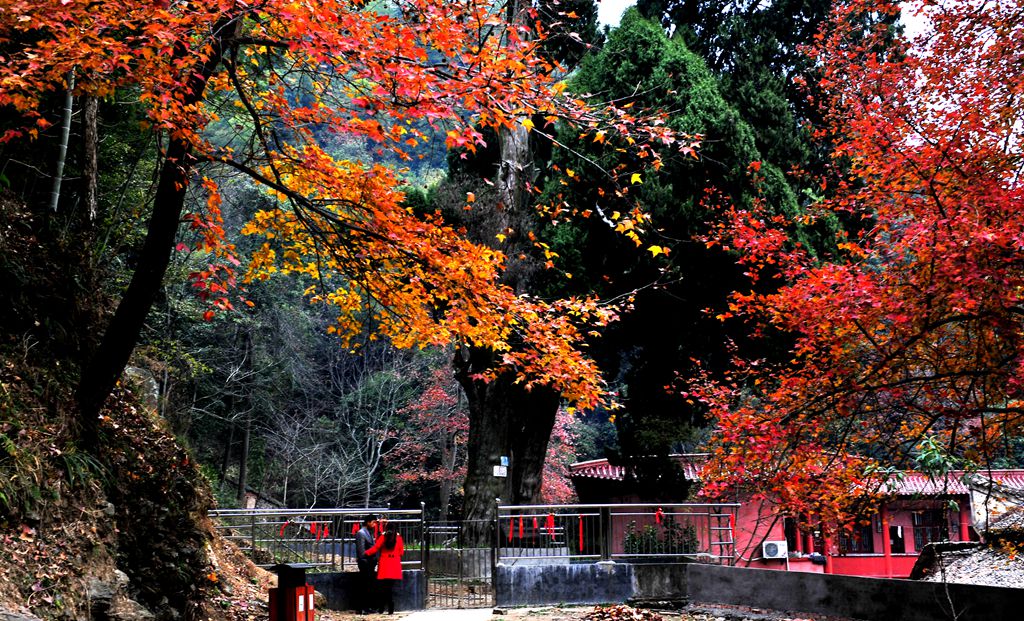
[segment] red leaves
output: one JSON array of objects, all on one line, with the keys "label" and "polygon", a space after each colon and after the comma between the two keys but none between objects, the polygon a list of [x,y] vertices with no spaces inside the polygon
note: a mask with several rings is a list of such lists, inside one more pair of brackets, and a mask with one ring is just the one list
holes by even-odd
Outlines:
[{"label": "red leaves", "polygon": [[828,93],[829,134],[836,137],[835,156],[852,162],[852,177],[831,188],[821,210],[844,217],[861,216],[869,226],[852,237],[839,236],[835,262],[825,263],[802,248],[788,248],[787,230],[796,223],[773,217],[763,205],[723,208],[728,222],[710,242],[739,250],[753,280],[766,271],[783,276],[786,284],[771,294],[736,293],[729,314],[794,335],[790,360],[770,367],[739,360],[730,378],[697,391],[719,419],[708,493],[720,493],[737,484],[749,484],[790,509],[839,519],[857,497],[871,495],[885,478],[877,469],[906,459],[925,438],[946,448],[949,460],[992,458],[996,433],[1020,434],[1024,423],[1024,338],[1018,311],[1024,301],[1024,270],[1018,257],[1024,248],[1024,191],[1016,171],[1024,153],[1019,136],[1016,89],[1004,86],[1024,82],[1021,15],[1024,3],[1016,0],[982,13],[968,1],[928,5],[934,32],[908,45],[887,43],[892,33],[876,20],[898,10],[898,4],[855,0],[840,4],[816,51]]}]

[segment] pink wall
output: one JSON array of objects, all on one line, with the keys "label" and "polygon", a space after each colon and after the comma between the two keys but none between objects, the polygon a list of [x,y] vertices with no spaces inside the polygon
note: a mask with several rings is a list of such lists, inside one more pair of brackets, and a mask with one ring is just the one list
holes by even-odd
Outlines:
[{"label": "pink wall", "polygon": [[[736,534],[737,565],[769,569],[822,572],[873,577],[886,577],[888,572],[884,553],[883,534],[878,526],[878,516],[873,517],[871,527],[872,553],[840,555],[837,537],[830,540],[825,551],[828,557],[827,570],[820,565],[814,565],[805,557],[796,557],[797,549],[791,549],[789,561],[761,559],[761,541],[785,540],[783,520],[772,514],[772,506],[741,498],[742,505],[738,512]],[[913,519],[914,511],[942,507],[939,500],[900,500],[888,504],[886,527],[901,527],[905,550],[902,554],[896,553],[890,554],[891,577],[904,578],[909,576],[919,554],[915,547]],[[951,540],[961,540],[962,530],[959,526],[964,517],[962,514],[950,516],[950,522],[947,526]],[[803,555],[810,553],[811,538],[801,532]],[[962,506],[968,501],[959,499]]]},{"label": "pink wall", "polygon": [[[835,556],[830,558],[831,568],[831,573],[846,575],[873,577],[886,577],[885,560],[882,554]],[[919,554],[915,554],[892,555],[893,578],[908,578]]]},{"label": "pink wall", "polygon": [[785,541],[783,518],[773,513],[773,508],[767,503],[741,499],[741,505],[738,511],[734,536],[735,548],[738,557],[736,565],[775,569],[785,569],[785,560],[761,559],[762,552],[761,545],[762,541]]}]

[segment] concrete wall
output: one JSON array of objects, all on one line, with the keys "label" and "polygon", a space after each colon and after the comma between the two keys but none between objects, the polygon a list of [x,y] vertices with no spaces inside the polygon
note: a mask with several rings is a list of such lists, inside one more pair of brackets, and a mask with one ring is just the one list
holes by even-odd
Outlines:
[{"label": "concrete wall", "polygon": [[627,564],[609,563],[589,564],[513,566],[499,564],[496,569],[495,596],[497,606],[513,606],[559,604],[591,604],[626,601],[633,593],[633,567]]},{"label": "concrete wall", "polygon": [[691,601],[743,605],[787,611],[817,613],[862,619],[866,621],[935,621],[954,618],[958,621],[986,621],[1018,619],[1024,604],[1024,589],[1017,589],[844,576],[786,572],[710,565],[691,564],[687,568],[687,587]]},{"label": "concrete wall", "polygon": [[[336,573],[310,573],[306,575],[307,583],[311,585],[326,598],[326,608],[334,610],[354,610],[356,595],[363,588],[357,572],[338,572]],[[420,570],[405,570],[403,574],[403,579],[394,589],[395,610],[422,610],[426,604],[426,582],[425,573]]]},{"label": "concrete wall", "polygon": [[632,600],[648,601],[657,600],[682,601],[687,599],[688,584],[687,575],[689,563],[679,564],[632,564],[634,579]]},{"label": "concrete wall", "polygon": [[635,564],[607,562],[592,564],[532,565],[528,566],[499,564],[497,568],[496,593],[496,605],[503,606],[558,604],[586,604],[613,603],[637,600],[684,600],[686,596],[686,564]]},{"label": "concrete wall", "polygon": [[[874,621],[937,621],[955,618],[959,621],[992,621],[1017,619],[1024,608],[1024,589],[1017,589],[789,572],[698,564],[652,564],[598,563],[580,564],[513,566],[497,565],[495,599],[498,606],[617,603],[629,601],[678,600],[742,605],[785,611],[815,613]],[[352,596],[361,587],[356,572],[307,574],[307,581],[327,598],[327,609],[352,610]],[[426,602],[425,572],[418,570],[407,570],[395,592],[396,610],[422,609]]]}]

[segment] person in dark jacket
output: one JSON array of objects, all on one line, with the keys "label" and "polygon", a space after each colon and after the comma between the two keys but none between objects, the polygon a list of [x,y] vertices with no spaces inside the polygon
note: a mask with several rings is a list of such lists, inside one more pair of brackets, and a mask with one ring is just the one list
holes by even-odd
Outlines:
[{"label": "person in dark jacket", "polygon": [[359,572],[359,591],[353,599],[357,605],[356,610],[361,614],[367,614],[373,611],[375,599],[374,595],[376,578],[377,551],[369,552],[374,546],[375,532],[377,525],[377,518],[373,515],[366,515],[362,522],[362,526],[355,535],[356,558]]},{"label": "person in dark jacket", "polygon": [[387,614],[393,614],[394,610],[393,590],[396,585],[402,578],[402,567],[401,560],[404,549],[404,545],[401,537],[394,526],[387,526],[385,532],[369,550],[367,554],[380,553],[377,575],[377,580],[380,587],[380,595],[382,604],[387,610]]}]

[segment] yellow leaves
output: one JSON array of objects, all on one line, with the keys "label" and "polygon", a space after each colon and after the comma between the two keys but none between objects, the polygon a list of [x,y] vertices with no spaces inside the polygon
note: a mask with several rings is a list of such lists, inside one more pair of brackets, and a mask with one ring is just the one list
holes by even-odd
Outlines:
[{"label": "yellow leaves", "polygon": [[605,143],[606,135],[604,131],[597,131],[594,136],[593,141],[595,143]]},{"label": "yellow leaves", "polygon": [[520,122],[528,131],[532,131],[534,128],[534,122],[529,118],[523,118]]},{"label": "yellow leaves", "polygon": [[633,173],[630,178],[630,183],[633,185],[642,184],[641,174],[637,173]]},{"label": "yellow leaves", "polygon": [[860,259],[866,258],[867,254],[861,246],[857,244],[849,242],[844,242],[836,244],[838,249],[846,251],[852,257]]},{"label": "yellow leaves", "polygon": [[669,250],[661,246],[656,245],[652,245],[647,248],[647,250],[652,253],[652,257],[656,257],[660,255],[668,256]]},{"label": "yellow leaves", "polygon": [[499,241],[500,242],[504,242],[506,239],[506,235],[502,233],[500,233],[495,236]]}]

